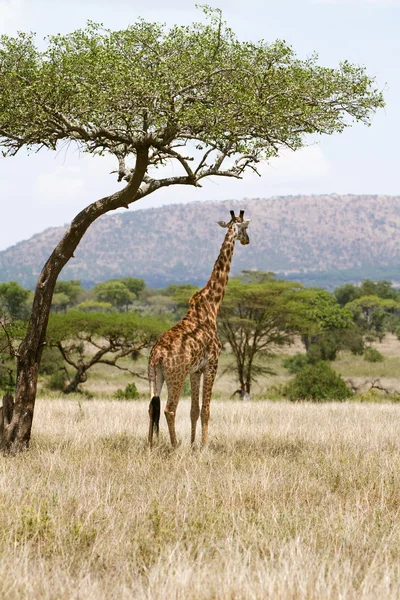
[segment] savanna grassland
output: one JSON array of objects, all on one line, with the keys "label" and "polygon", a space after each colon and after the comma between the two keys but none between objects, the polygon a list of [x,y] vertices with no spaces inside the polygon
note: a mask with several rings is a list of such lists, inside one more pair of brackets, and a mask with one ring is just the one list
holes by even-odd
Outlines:
[{"label": "savanna grassland", "polygon": [[[121,599],[304,599],[395,599],[400,598],[400,403],[384,401],[397,395],[359,396],[350,402],[315,404],[271,400],[273,393],[290,377],[279,355],[268,360],[275,374],[264,378],[254,387],[252,403],[229,399],[236,386],[229,369],[229,356],[222,356],[211,409],[210,444],[204,451],[190,449],[189,399],[182,399],[177,415],[177,433],[182,443],[176,451],[170,451],[166,424],[162,416],[160,443],[150,454],[146,446],[148,399],[120,401],[110,399],[117,388],[123,388],[132,378],[119,370],[95,367],[85,386],[93,397],[51,395],[43,388],[37,402],[30,452],[12,457],[0,456],[0,599],[72,599],[76,600]],[[332,365],[345,377],[350,377],[359,384],[378,377],[383,386],[399,391],[400,343],[391,335],[379,347],[385,361],[373,364],[343,352]],[[146,381],[137,380],[139,392],[146,393]],[[145,369],[145,360],[137,364],[138,370]]]},{"label": "savanna grassland", "polygon": [[0,457],[0,553],[0,598],[69,599],[127,598],[150,599],[316,598],[398,598],[400,594],[400,406],[396,404],[295,404],[265,401],[250,403],[217,400],[213,403],[209,448],[202,452],[189,449],[189,403],[184,399],[178,410],[177,428],[183,444],[174,453],[169,450],[164,421],[159,447],[150,454],[146,448],[147,402],[92,400],[38,399],[31,451],[18,457]]}]

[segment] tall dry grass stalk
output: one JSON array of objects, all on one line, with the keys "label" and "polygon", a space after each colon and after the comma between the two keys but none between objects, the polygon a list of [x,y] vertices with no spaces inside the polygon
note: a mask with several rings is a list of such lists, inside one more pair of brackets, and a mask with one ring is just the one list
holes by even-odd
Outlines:
[{"label": "tall dry grass stalk", "polygon": [[190,451],[189,403],[182,402],[178,411],[177,430],[184,443],[174,452],[169,451],[165,422],[159,447],[149,455],[146,446],[147,402],[38,400],[31,451],[18,457],[0,457],[0,597],[39,599],[251,599],[280,598],[301,599],[396,599],[400,597],[400,407],[396,405],[319,404],[213,402],[210,448],[203,452]]}]

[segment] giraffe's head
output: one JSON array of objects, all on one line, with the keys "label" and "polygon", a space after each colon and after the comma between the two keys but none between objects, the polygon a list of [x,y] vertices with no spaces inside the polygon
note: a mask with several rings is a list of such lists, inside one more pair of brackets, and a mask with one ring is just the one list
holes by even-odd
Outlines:
[{"label": "giraffe's head", "polygon": [[239,240],[242,245],[246,245],[250,243],[249,237],[247,231],[248,226],[251,220],[249,219],[244,220],[244,210],[241,210],[238,217],[235,216],[235,213],[232,209],[230,212],[231,216],[231,220],[228,222],[222,221],[218,221],[218,223],[221,227],[228,228],[232,228],[234,232],[235,236],[235,241]]}]

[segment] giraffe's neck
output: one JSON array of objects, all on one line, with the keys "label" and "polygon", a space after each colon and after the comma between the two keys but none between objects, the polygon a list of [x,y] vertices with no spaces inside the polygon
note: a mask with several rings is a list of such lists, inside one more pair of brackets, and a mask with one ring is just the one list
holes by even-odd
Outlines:
[{"label": "giraffe's neck", "polygon": [[210,317],[216,318],[223,299],[228,281],[229,273],[235,245],[235,234],[233,228],[229,227],[220,250],[219,254],[208,282],[198,293],[194,295],[192,300],[195,300],[197,304],[203,305]]}]

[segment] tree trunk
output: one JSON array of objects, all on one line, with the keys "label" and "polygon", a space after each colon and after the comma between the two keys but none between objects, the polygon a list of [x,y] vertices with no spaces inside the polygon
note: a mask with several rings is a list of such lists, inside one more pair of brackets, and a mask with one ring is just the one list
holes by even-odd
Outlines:
[{"label": "tree trunk", "polygon": [[2,406],[0,409],[0,449],[4,448],[3,447],[4,439],[4,433],[5,429],[11,421],[13,416],[14,406],[14,400],[11,394],[5,394],[3,397]]},{"label": "tree trunk", "polygon": [[129,183],[120,191],[110,196],[101,199],[91,204],[77,215],[47,261],[39,277],[35,292],[31,314],[26,335],[18,351],[17,358],[17,370],[16,391],[13,416],[10,423],[4,425],[2,448],[6,451],[14,453],[22,451],[29,447],[37,387],[38,370],[45,341],[46,332],[54,289],[58,276],[73,254],[87,229],[97,218],[110,211],[122,207],[126,207],[135,200],[136,195],[147,169],[148,163],[148,147],[144,146],[138,149],[135,169]]},{"label": "tree trunk", "polygon": [[63,393],[68,394],[73,392],[80,391],[78,388],[81,383],[85,383],[87,381],[87,377],[86,368],[78,368],[74,376],[70,382],[66,384],[63,390]]}]

